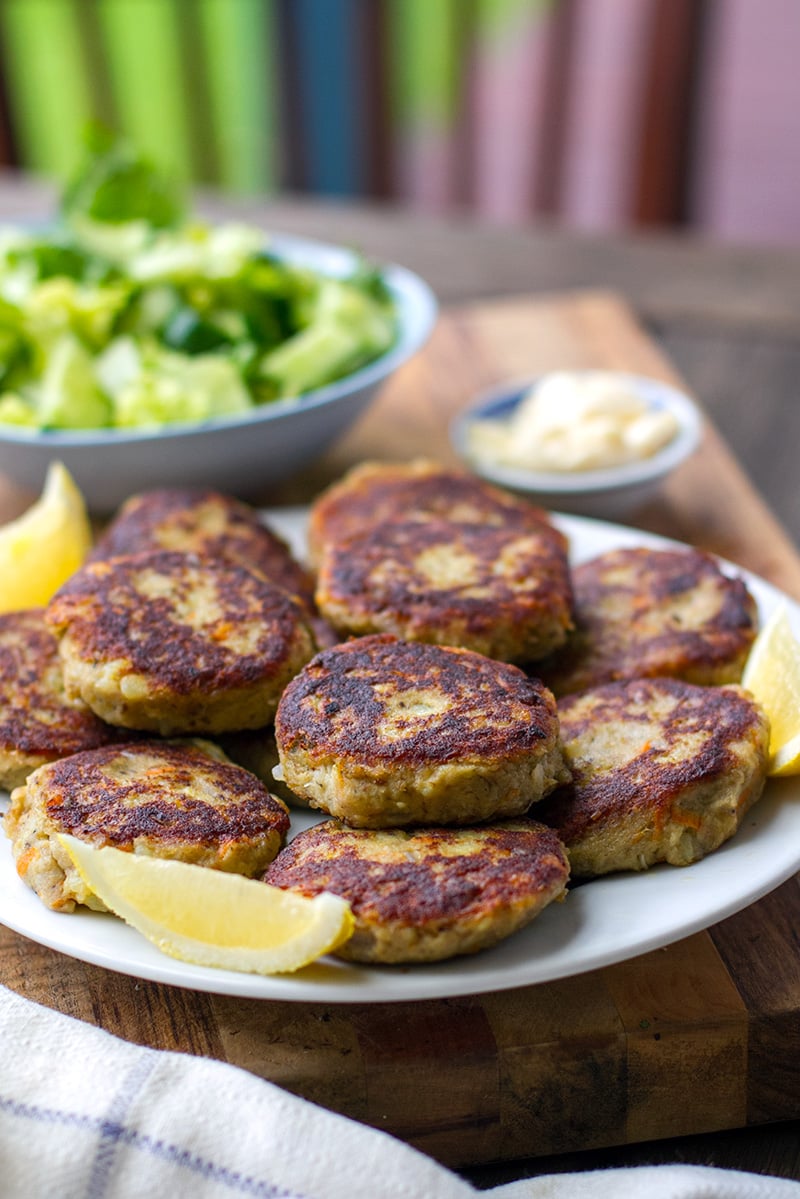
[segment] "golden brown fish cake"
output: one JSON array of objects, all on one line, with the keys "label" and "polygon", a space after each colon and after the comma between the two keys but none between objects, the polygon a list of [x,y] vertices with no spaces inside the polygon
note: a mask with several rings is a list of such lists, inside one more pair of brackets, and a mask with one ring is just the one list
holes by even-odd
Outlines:
[{"label": "golden brown fish cake", "polygon": [[489,948],[526,925],[551,901],[562,897],[570,873],[562,845],[553,831],[532,820],[514,820],[491,826],[463,829],[426,828],[409,831],[352,829],[336,821],[327,821],[299,834],[277,857],[263,877],[267,883],[313,896],[327,890],[350,901],[355,921],[354,935],[336,952],[339,957],[362,962],[401,963],[436,961]]},{"label": "golden brown fish cake", "polygon": [[313,654],[316,648],[300,607],[287,593],[261,576],[233,563],[168,550],[90,562],[65,583],[47,607],[47,622],[60,635],[60,650],[67,696],[78,697],[108,723],[167,735],[216,732],[261,727],[273,718],[283,687]]},{"label": "golden brown fish cake", "polygon": [[385,634],[356,639],[318,654],[285,689],[274,725],[284,779],[291,790],[314,806],[354,826],[376,828],[428,824],[468,824],[520,815],[565,778],[555,702],[544,686],[517,668],[462,649],[401,641]]},{"label": "golden brown fish cake", "polygon": [[46,762],[119,740],[119,732],[101,720],[83,703],[68,701],[65,693],[57,640],[45,623],[44,610],[39,608],[0,614],[0,787],[8,790],[20,785],[33,770]]},{"label": "golden brown fish cake", "polygon": [[498,527],[431,519],[427,521],[389,522],[326,547],[321,560],[316,598],[323,615],[342,634],[392,633],[402,638],[467,648],[502,661],[526,662],[542,657],[562,644],[572,624],[572,597],[568,561],[561,534],[545,524]]},{"label": "golden brown fish cake", "polygon": [[90,561],[153,550],[172,550],[225,559],[259,572],[298,599],[308,611],[319,644],[334,644],[336,638],[320,618],[314,604],[314,577],[295,559],[284,540],[261,522],[255,510],[232,497],[209,489],[166,488],[149,491],[130,497],[99,539],[90,556]]},{"label": "golden brown fish cake", "polygon": [[574,569],[575,629],[564,649],[537,665],[537,670],[558,697],[608,682],[633,678],[667,676],[703,685],[718,685],[738,681],[757,630],[757,607],[742,578],[726,576],[711,556],[693,549],[653,550],[645,547],[610,551]]},{"label": "golden brown fish cake", "polygon": [[706,856],[734,834],[747,810],[760,797],[765,781],[768,758],[769,730],[767,718],[749,694],[737,686],[705,687],[665,678],[617,682],[565,698],[559,705],[560,726],[573,782],[552,794],[537,810],[537,817],[555,828],[566,845],[574,877],[589,877],[616,871],[644,869],[659,861],[682,866]]},{"label": "golden brown fish cake", "polygon": [[370,530],[388,520],[425,520],[437,518],[459,523],[507,527],[512,524],[550,525],[547,514],[522,499],[489,484],[466,472],[426,459],[418,459],[403,463],[365,462],[354,468],[320,495],[311,507],[308,531],[309,554],[312,562],[318,564],[326,544],[343,542],[355,534]]},{"label": "golden brown fish cake", "polygon": [[290,824],[285,806],[248,772],[230,763],[216,747],[207,743],[140,741],[82,752],[43,766],[29,776],[25,785],[15,790],[3,825],[11,841],[18,872],[48,907],[69,912],[79,903],[101,911],[106,907],[88,889],[57,839],[64,832],[98,847],[110,846],[129,852],[177,860],[252,877],[262,872],[278,851]]},{"label": "golden brown fish cake", "polygon": [[194,553],[200,556],[220,557],[256,570],[292,594],[309,601],[313,596],[313,579],[293,557],[286,543],[258,520],[256,512],[245,504],[225,494],[203,489],[164,488],[141,493],[128,499],[95,545],[90,559],[98,560],[148,551],[169,550]]}]

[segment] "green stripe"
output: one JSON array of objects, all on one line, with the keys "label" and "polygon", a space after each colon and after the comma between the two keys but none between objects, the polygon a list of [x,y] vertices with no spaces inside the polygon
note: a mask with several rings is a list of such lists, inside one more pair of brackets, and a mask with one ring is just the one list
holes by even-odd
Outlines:
[{"label": "green stripe", "polygon": [[79,156],[82,131],[92,116],[92,105],[73,0],[4,0],[0,5],[4,51],[3,67],[7,78],[12,122],[21,150],[23,166],[64,177],[72,171]]},{"label": "green stripe", "polygon": [[476,16],[479,37],[502,38],[535,15],[542,15],[549,9],[555,6],[556,0],[477,0],[477,9]]},{"label": "green stripe", "polygon": [[200,16],[207,68],[210,102],[221,182],[231,190],[250,194],[274,189],[276,181],[276,148],[277,128],[276,105],[275,28],[272,0],[200,0]]},{"label": "green stripe", "polygon": [[101,0],[100,14],[117,106],[123,130],[139,150],[178,178],[189,179],[192,174],[191,144],[187,118],[184,82],[182,71],[177,14],[170,0]]},{"label": "green stripe", "polygon": [[217,145],[212,133],[213,121],[206,48],[198,12],[198,0],[170,0],[174,10],[177,27],[184,116],[187,126],[192,179],[197,182],[218,184],[219,180]]},{"label": "green stripe", "polygon": [[447,126],[455,116],[460,80],[460,63],[459,8],[463,17],[464,7],[456,0],[389,0],[387,13],[391,103],[396,118],[405,124],[429,123],[437,127]]}]

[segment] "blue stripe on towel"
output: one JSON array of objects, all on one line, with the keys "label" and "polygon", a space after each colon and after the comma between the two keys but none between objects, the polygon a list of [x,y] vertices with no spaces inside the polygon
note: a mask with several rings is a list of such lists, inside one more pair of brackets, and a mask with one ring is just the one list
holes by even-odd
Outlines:
[{"label": "blue stripe on towel", "polygon": [[[261,1199],[306,1199],[302,1195],[264,1180],[242,1175],[236,1171],[217,1164],[175,1144],[151,1137],[123,1124],[108,1118],[30,1104],[0,1095],[0,1113],[39,1124],[51,1124],[78,1129],[102,1138],[101,1144],[108,1142],[141,1152],[187,1170],[201,1178],[226,1187],[231,1191]],[[93,1198],[103,1192],[91,1191]],[[127,1107],[133,1095],[124,1102]]]}]

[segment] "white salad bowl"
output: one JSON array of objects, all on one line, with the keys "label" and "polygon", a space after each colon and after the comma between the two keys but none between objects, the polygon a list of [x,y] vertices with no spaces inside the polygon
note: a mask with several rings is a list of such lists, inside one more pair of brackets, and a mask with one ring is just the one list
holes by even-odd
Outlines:
[{"label": "white salad bowl", "polygon": [[[281,399],[241,414],[200,423],[181,423],[137,430],[103,429],[43,431],[8,425],[0,426],[0,469],[18,484],[35,491],[41,490],[50,461],[59,460],[68,468],[93,512],[108,513],[134,492],[160,486],[208,486],[244,496],[261,492],[311,461],[345,431],[370,402],[378,387],[425,343],[435,322],[438,307],[433,293],[422,279],[398,265],[383,266],[382,274],[397,310],[397,337],[391,349],[370,364],[337,381],[294,398]],[[285,235],[273,235],[268,247],[277,258],[331,277],[346,277],[357,270],[359,255],[347,249]]]},{"label": "white salad bowl", "polygon": [[474,472],[494,483],[527,496],[535,503],[547,509],[607,519],[622,519],[652,498],[667,476],[697,450],[702,436],[702,418],[699,408],[688,395],[658,380],[632,375],[619,375],[620,382],[642,399],[651,410],[672,412],[677,424],[675,437],[649,457],[608,468],[570,471],[543,471],[500,464],[474,451],[471,434],[475,421],[508,419],[539,380],[535,378],[502,386],[485,393],[455,418],[450,428],[451,441],[455,450]]}]

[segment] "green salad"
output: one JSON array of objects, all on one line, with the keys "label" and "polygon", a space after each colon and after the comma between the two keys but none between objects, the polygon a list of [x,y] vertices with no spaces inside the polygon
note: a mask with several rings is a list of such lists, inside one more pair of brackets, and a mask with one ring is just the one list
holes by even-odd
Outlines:
[{"label": "green salad", "polygon": [[57,222],[45,230],[0,229],[0,423],[33,429],[142,428],[228,417],[281,398],[295,397],[350,374],[385,353],[396,339],[396,315],[381,274],[365,264],[347,279],[331,278],[272,256],[263,230],[243,224],[211,225],[187,218],[178,192],[127,145],[95,133],[86,162],[64,193]]}]

